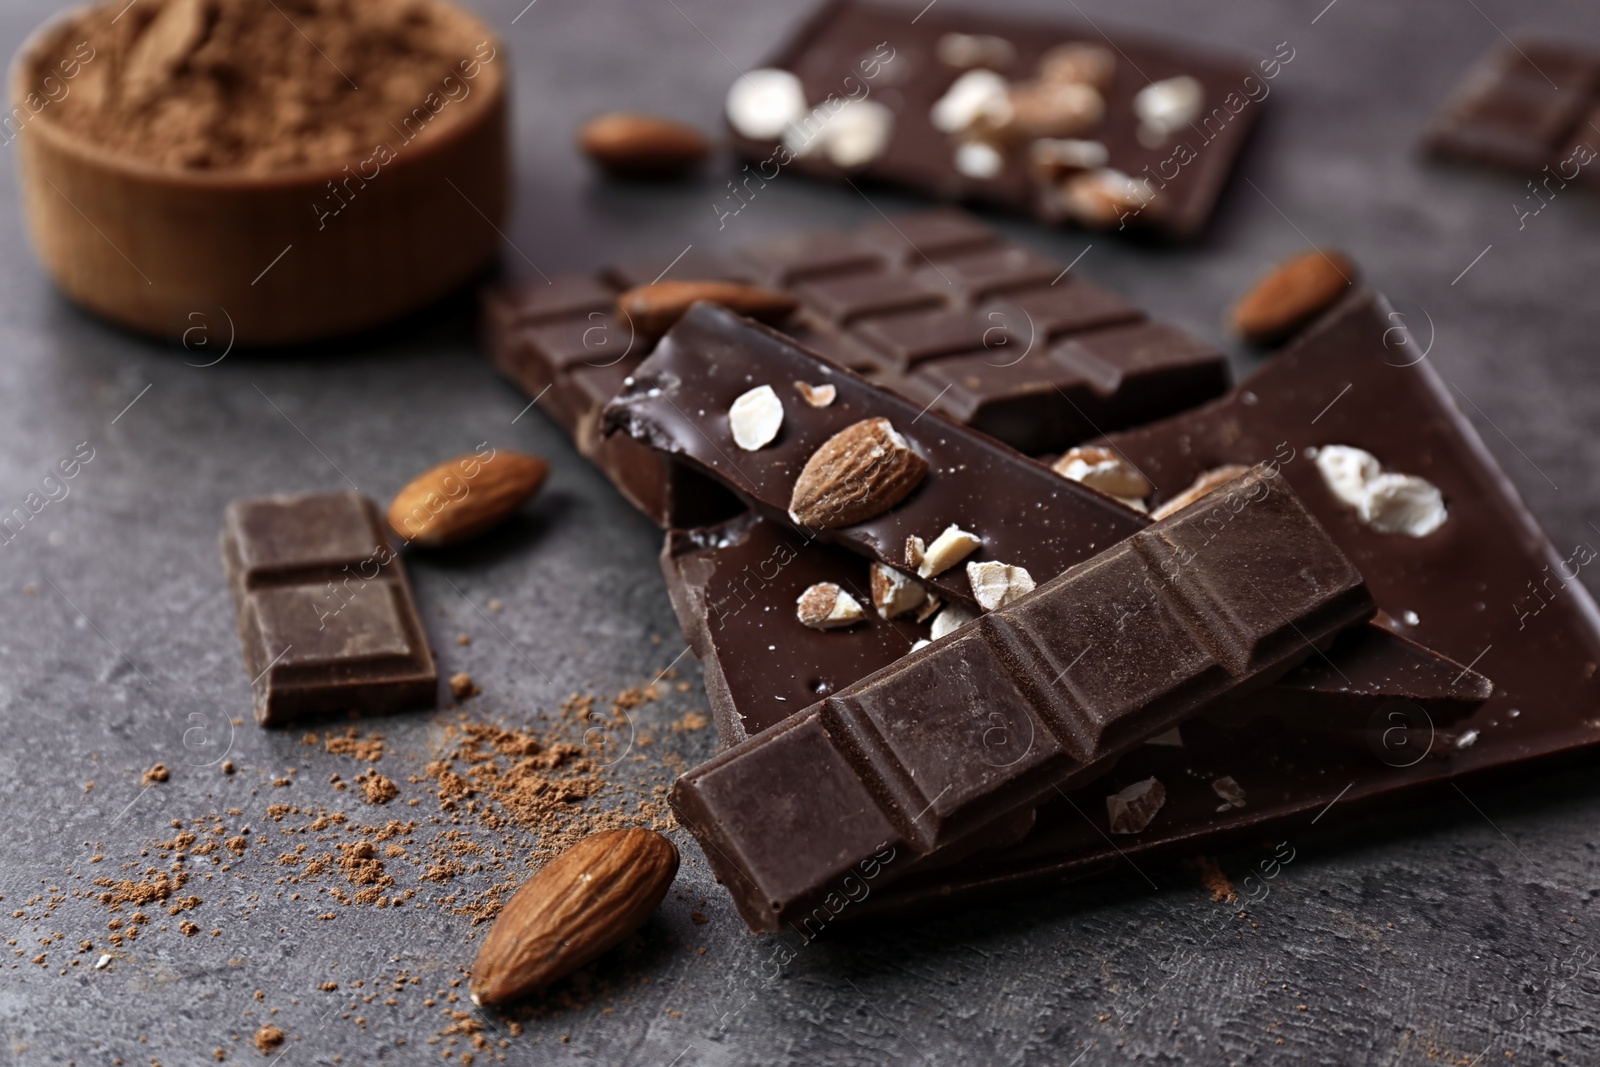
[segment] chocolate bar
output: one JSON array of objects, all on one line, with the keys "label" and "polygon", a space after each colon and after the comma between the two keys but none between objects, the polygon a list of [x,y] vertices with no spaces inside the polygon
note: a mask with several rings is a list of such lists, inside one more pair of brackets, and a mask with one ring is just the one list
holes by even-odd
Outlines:
[{"label": "chocolate bar", "polygon": [[609,267],[597,277],[569,276],[508,286],[485,295],[485,341],[499,370],[540,403],[639,508],[663,526],[690,527],[729,517],[739,509],[708,484],[624,438],[599,439],[595,414],[654,347],[615,314],[619,293],[663,278],[752,282],[790,292],[802,305],[783,329],[807,348],[934,409],[1029,453],[1060,451],[1090,436],[1159,418],[1220,395],[1229,385],[1225,354],[1163,324],[1148,322],[1142,312],[1101,287],[1066,272],[1066,267],[1003,238],[961,211],[939,210],[875,222],[849,234],[822,231],[761,242],[720,257],[692,248],[682,255],[654,257]]},{"label": "chocolate bar", "polygon": [[964,11],[843,2],[828,4],[761,68],[744,73],[729,90],[726,115],[736,148],[750,162],[717,211],[725,217],[742,211],[746,198],[788,169],[841,181],[878,181],[904,186],[943,200],[980,202],[1058,222],[1189,239],[1202,232],[1271,89],[1270,83],[1295,54],[1287,44],[1256,64],[1214,56],[1186,46],[1101,34],[1098,28]]},{"label": "chocolate bar", "polygon": [[1600,134],[1600,53],[1557,42],[1500,43],[1482,59],[1435,117],[1423,141],[1430,152],[1443,157],[1483,164],[1519,173],[1545,187],[1537,202],[1529,201],[1536,214],[1547,198],[1576,178],[1593,186],[1595,177],[1581,169],[1595,158]]},{"label": "chocolate bar", "polygon": [[283,726],[314,716],[342,712],[378,714],[436,705],[437,671],[404,570],[372,502],[354,492],[237,500],[226,508],[221,552],[234,600],[246,667],[251,675],[256,721],[263,726]]},{"label": "chocolate bar", "polygon": [[[1181,725],[1182,748],[1146,743],[1129,752],[1103,780],[1037,807],[1035,827],[1023,842],[985,854],[983,862],[915,874],[839,914],[852,920],[977,900],[1101,872],[1113,864],[1303,827],[1331,824],[1349,811],[1376,812],[1468,779],[1499,775],[1530,762],[1591,752],[1600,738],[1593,711],[1600,696],[1600,615],[1577,575],[1598,556],[1586,542],[1563,554],[1550,543],[1453,401],[1448,387],[1394,322],[1388,302],[1371,293],[1355,293],[1220,402],[1108,441],[1157,484],[1161,500],[1182,493],[1200,474],[1226,463],[1272,462],[1365,576],[1374,598],[1399,630],[1490,675],[1493,695],[1477,710],[1445,730],[1423,710],[1402,700],[1375,710],[1366,730],[1309,730],[1267,718],[1235,730],[1198,717]],[[1374,531],[1359,509],[1334,497],[1310,450],[1338,444],[1359,447],[1396,471],[1417,472],[1440,489],[1449,514],[1443,525],[1424,537]],[[1112,841],[1104,798],[1150,778],[1163,783],[1166,801],[1146,830]],[[1317,658],[1279,681],[1281,686],[1324,663]]]},{"label": "chocolate bar", "polygon": [[1219,700],[1264,685],[1316,652],[1315,645],[1370,617],[1374,608],[1359,575],[1273,472],[1258,469],[919,651],[736,746],[677,780],[670,795],[675,812],[697,837],[752,930],[769,930],[833,895],[861,864],[878,862],[885,886],[946,845],[1047,795],[1102,775],[1121,754]]},{"label": "chocolate bar", "polygon": [[[813,542],[792,527],[748,513],[718,527],[667,533],[661,556],[662,571],[684,635],[701,663],[709,705],[723,744],[731,746],[892,663],[910,651],[925,632],[908,618],[887,619],[873,610],[847,629],[811,630],[796,622],[794,606],[803,591],[818,583],[831,583],[870,603],[865,561],[843,547]],[[1269,716],[1304,729],[1365,729],[1376,710],[1400,700],[1422,710],[1435,725],[1446,726],[1470,714],[1491,695],[1493,684],[1480,674],[1393,633],[1387,620],[1346,631],[1323,656],[1315,656],[1268,687],[1210,715],[1216,721],[1234,725]]]},{"label": "chocolate bar", "polygon": [[[838,528],[815,530],[818,538],[848,546],[861,555],[905,569],[908,537],[931,542],[952,524],[977,535],[983,542],[963,563],[991,561],[1023,567],[1040,583],[1145,527],[1148,521],[1134,510],[1025,458],[983,435],[959,427],[808,352],[783,335],[704,302],[685,314],[607,407],[602,420],[608,432],[624,432],[696,470],[707,472],[774,518],[788,519],[799,475],[826,441],[865,419],[885,420],[927,464],[926,480],[897,507]],[[768,384],[783,404],[783,422],[775,441],[756,451],[744,451],[734,440],[728,413],[738,396]],[[956,566],[925,579],[944,596],[962,603],[976,602],[964,568]],[[796,389],[796,383],[833,386],[836,398],[825,407],[811,406]]]},{"label": "chocolate bar", "polygon": [[[1374,597],[1402,634],[1486,674],[1495,684],[1494,695],[1459,726],[1475,740],[1433,776],[1482,770],[1592,745],[1599,739],[1592,721],[1600,701],[1600,614],[1576,574],[1596,556],[1586,543],[1562,554],[1549,541],[1450,396],[1450,390],[1412,340],[1396,330],[1388,303],[1371,292],[1354,294],[1221,401],[1148,427],[1112,436],[1105,441],[1154,482],[1157,502],[1183,491],[1199,474],[1224,464],[1272,461],[1364,576]],[[1426,536],[1381,532],[1369,507],[1349,503],[1334,491],[1342,468],[1321,454],[1332,446],[1359,449],[1387,471],[1420,479],[1438,489],[1447,517]],[[1363,776],[1353,793],[1385,791],[1398,783]],[[1308,792],[1307,808],[1327,801]]]}]

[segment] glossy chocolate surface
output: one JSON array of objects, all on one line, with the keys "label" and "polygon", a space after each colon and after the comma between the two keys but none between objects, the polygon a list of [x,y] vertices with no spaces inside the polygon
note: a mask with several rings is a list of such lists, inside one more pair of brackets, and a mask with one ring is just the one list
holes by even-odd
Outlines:
[{"label": "glossy chocolate surface", "polygon": [[[817,539],[848,546],[861,555],[904,569],[906,538],[917,535],[930,543],[952,523],[984,539],[967,561],[993,560],[1026,568],[1039,584],[1143,528],[1148,520],[1129,508],[1027,459],[988,437],[955,424],[812,354],[780,334],[712,305],[699,304],[680,320],[605,411],[605,426],[614,433],[625,433],[696,469],[708,472],[777,520],[785,522],[797,476],[818,447],[844,428],[868,418],[885,418],[929,464],[928,474],[910,496],[883,514],[851,526],[815,532]],[[774,441],[758,451],[744,451],[734,442],[726,413],[738,396],[763,384],[771,386],[784,405],[784,421]],[[969,603],[974,598],[962,565],[927,580],[948,597]],[[796,393],[795,382],[834,385],[838,397],[827,407],[811,407]]]}]

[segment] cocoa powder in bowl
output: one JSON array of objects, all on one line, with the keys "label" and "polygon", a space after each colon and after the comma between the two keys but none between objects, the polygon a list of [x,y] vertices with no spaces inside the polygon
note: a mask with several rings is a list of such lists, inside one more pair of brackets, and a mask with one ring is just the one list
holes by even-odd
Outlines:
[{"label": "cocoa powder in bowl", "polygon": [[174,170],[275,172],[364,159],[382,145],[393,151],[415,140],[438,137],[464,115],[463,102],[487,80],[498,80],[495,45],[472,18],[437,0],[220,0],[112,0],[72,16],[34,60],[34,82],[65,87],[37,116],[118,155]]}]

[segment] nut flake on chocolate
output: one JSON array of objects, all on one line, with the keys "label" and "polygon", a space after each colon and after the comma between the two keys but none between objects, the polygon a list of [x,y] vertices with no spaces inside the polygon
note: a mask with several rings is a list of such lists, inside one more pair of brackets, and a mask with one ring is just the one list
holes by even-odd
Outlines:
[{"label": "nut flake on chocolate", "polygon": [[1189,125],[1200,113],[1203,97],[1203,87],[1194,77],[1179,76],[1148,84],[1134,96],[1133,106],[1140,123],[1138,138],[1146,147],[1155,148],[1165,143],[1171,134]]},{"label": "nut flake on chocolate", "polygon": [[1189,487],[1151,512],[1151,518],[1158,521],[1186,508],[1222,486],[1249,472],[1250,468],[1235,463],[1214,468],[1199,475]]},{"label": "nut flake on chocolate", "polygon": [[968,177],[980,179],[996,178],[1004,169],[1004,157],[997,148],[987,142],[979,140],[965,141],[957,147],[953,157],[953,165],[959,172]]},{"label": "nut flake on chocolate", "polygon": [[775,140],[783,136],[790,123],[800,121],[806,114],[807,108],[804,90],[799,79],[790,72],[773,68],[762,68],[743,74],[730,88],[726,101],[726,115],[731,126],[742,136],[756,140]]},{"label": "nut flake on chocolate", "polygon": [[1103,92],[1110,87],[1116,69],[1116,58],[1110,50],[1100,45],[1081,42],[1071,42],[1051,48],[1040,60],[1039,77],[1046,81],[1080,83],[1093,86]]},{"label": "nut flake on chocolate", "polygon": [[1091,86],[1079,83],[1039,81],[1010,87],[1007,96],[1007,117],[999,125],[1000,131],[1009,137],[1027,139],[1043,137],[1074,137],[1089,130],[1102,120],[1105,109],[1104,100],[1099,91]]},{"label": "nut flake on chocolate", "polygon": [[1032,591],[1036,585],[1026,569],[994,561],[967,563],[967,573],[974,595],[980,606],[987,610],[992,610],[1010,603]]},{"label": "nut flake on chocolate", "polygon": [[837,389],[833,384],[812,385],[803,381],[796,381],[794,384],[797,392],[801,395],[807,405],[814,408],[826,408],[833,403],[837,395]]},{"label": "nut flake on chocolate", "polygon": [[933,106],[930,112],[930,119],[935,128],[947,133],[962,133],[981,123],[997,126],[1009,119],[1008,82],[992,70],[978,69],[969,71],[959,77]]},{"label": "nut flake on chocolate", "polygon": [[1151,777],[1135,783],[1107,797],[1106,802],[1110,831],[1117,834],[1134,834],[1144,831],[1166,801],[1166,791],[1158,779]]},{"label": "nut flake on chocolate", "polygon": [[1073,172],[1098,169],[1107,165],[1109,158],[1108,148],[1101,141],[1069,138],[1046,138],[1038,138],[1029,146],[1030,161],[1035,173],[1048,180],[1062,178]]},{"label": "nut flake on chocolate", "polygon": [[1094,228],[1108,228],[1119,223],[1125,213],[1140,211],[1157,201],[1157,194],[1146,179],[1136,179],[1117,169],[1104,167],[1070,177],[1061,188],[1059,207],[1083,225]]},{"label": "nut flake on chocolate", "polygon": [[754,451],[761,449],[775,439],[783,421],[784,411],[781,401],[770,385],[761,385],[740,395],[730,407],[728,416],[731,432],[736,444],[743,450]]},{"label": "nut flake on chocolate", "polygon": [[1144,475],[1111,449],[1095,446],[1078,446],[1070,449],[1052,464],[1052,470],[1064,477],[1116,498],[1139,511],[1145,511],[1144,499],[1152,492],[1152,485]]},{"label": "nut flake on chocolate", "polygon": [[874,607],[882,618],[889,619],[915,611],[924,606],[929,598],[925,589],[911,577],[880,562],[873,562],[869,567],[871,595]]},{"label": "nut flake on chocolate", "polygon": [[946,65],[963,70],[978,68],[1004,69],[1016,61],[1016,48],[1005,38],[987,34],[971,34],[950,32],[942,35],[936,43],[935,50],[938,59]]},{"label": "nut flake on chocolate", "polygon": [[920,537],[913,536],[907,539],[906,558],[907,565],[915,568],[919,577],[928,578],[934,577],[960,562],[982,545],[982,538],[951,524],[930,545],[925,545]]},{"label": "nut flake on chocolate", "polygon": [[1384,471],[1375,456],[1361,449],[1342,445],[1327,445],[1316,450],[1315,463],[1330,491],[1344,503],[1355,508],[1361,521],[1379,533],[1399,533],[1420,538],[1432,533],[1449,518],[1440,490],[1421,477]]},{"label": "nut flake on chocolate", "polygon": [[1226,802],[1217,808],[1218,812],[1225,811],[1231,808],[1241,808],[1245,806],[1246,800],[1245,792],[1231,775],[1216,779],[1212,783],[1213,791]]},{"label": "nut flake on chocolate", "polygon": [[936,641],[969,622],[974,621],[977,616],[964,606],[952,604],[943,609],[933,620],[931,626],[931,640]]},{"label": "nut flake on chocolate", "polygon": [[894,123],[894,113],[880,102],[869,100],[848,100],[839,105],[819,105],[805,120],[789,125],[783,144],[796,158],[822,153],[836,166],[847,169],[862,166],[878,158],[888,146]]},{"label": "nut flake on chocolate", "polygon": [[851,626],[863,620],[865,613],[857,600],[834,583],[821,581],[807,588],[797,600],[796,615],[801,624],[813,629],[825,630]]}]

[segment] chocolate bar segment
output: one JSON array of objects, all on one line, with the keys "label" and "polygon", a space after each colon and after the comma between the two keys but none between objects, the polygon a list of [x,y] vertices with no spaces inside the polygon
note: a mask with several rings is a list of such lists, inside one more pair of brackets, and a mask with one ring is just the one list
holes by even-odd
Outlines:
[{"label": "chocolate bar segment", "polygon": [[[984,539],[967,562],[995,561],[1026,568],[1039,584],[1147,525],[1137,512],[1024,458],[988,437],[954,424],[809,353],[779,333],[702,302],[681,319],[605,411],[607,430],[625,433],[726,484],[779,521],[786,520],[796,480],[814,452],[834,434],[867,418],[885,418],[927,462],[930,472],[911,496],[887,512],[847,527],[817,532],[817,536],[893,566],[906,568],[906,539],[915,535],[930,543],[952,523]],[[776,440],[757,452],[742,451],[733,438],[727,414],[736,397],[766,383],[784,403],[784,421]],[[964,602],[975,601],[964,567],[956,566],[928,580],[949,598]],[[810,407],[796,393],[796,382],[834,385],[838,397],[825,408]]]},{"label": "chocolate bar segment", "polygon": [[[817,110],[788,124],[780,138],[745,136],[729,114],[733,143],[750,164],[744,169],[746,188],[792,170],[838,181],[879,181],[902,185],[942,200],[991,204],[1050,222],[1069,221],[1184,240],[1203,231],[1282,64],[1293,60],[1292,50],[1252,65],[1188,48],[1121,35],[1106,37],[1095,27],[1048,20],[1003,17],[986,11],[836,2],[821,9],[765,65],[796,76],[808,107]],[[984,119],[951,133],[934,127],[932,110],[958,80],[976,67],[1038,101],[1049,99],[1048,53],[1062,45],[1080,45],[1106,66],[1099,76],[1069,77],[1068,101],[1082,100],[1086,119],[1061,129],[1016,122],[996,131],[995,122],[1022,117],[1017,95],[993,101]],[[851,121],[841,105],[854,115],[882,108],[890,130],[876,156],[836,160],[827,144],[832,111],[841,125]],[[1111,210],[1085,210],[1064,188],[1073,177],[1104,181],[1128,202]],[[958,166],[963,151],[977,153],[988,167]],[[730,194],[718,214],[740,211],[744,202]],[[981,42],[985,54],[960,55],[962,42]],[[1042,169],[1034,157],[1041,150],[1058,162]]]},{"label": "chocolate bar segment", "polygon": [[[709,279],[786,285],[803,306],[782,330],[805,347],[902,394],[1027,452],[1059,452],[1087,437],[1178,411],[1222,394],[1229,382],[1224,354],[1173,329],[1151,325],[1137,349],[1099,352],[1100,340],[1144,320],[1142,311],[956,210],[939,210],[875,221],[850,234],[817,233],[779,238],[722,256],[694,247],[680,257],[658,256],[607,268],[597,277],[565,277],[508,286],[485,295],[486,343],[498,367],[586,447],[605,388],[626,378],[654,347],[614,314],[619,291],[661,279]],[[669,463],[619,444],[586,449],[629,499],[664,527],[711,523],[733,516],[738,506]]]},{"label": "chocolate bar segment", "polygon": [[[1436,116],[1425,138],[1425,146],[1436,155],[1517,172],[1537,182],[1554,179],[1558,185],[1546,187],[1552,194],[1572,179],[1587,175],[1581,168],[1594,159],[1600,136],[1585,122],[1600,103],[1600,53],[1559,43],[1509,42],[1495,46],[1477,65]],[[1593,174],[1583,178],[1594,185]]]},{"label": "chocolate bar segment", "polygon": [[[709,704],[723,744],[730,746],[778,723],[800,709],[898,661],[927,633],[908,618],[888,620],[870,609],[859,624],[820,632],[798,625],[793,607],[799,595],[815,583],[834,583],[865,605],[871,602],[865,561],[844,548],[810,541],[790,526],[747,514],[718,527],[667,533],[661,557],[663,575],[683,632],[702,665]],[[1365,729],[1373,712],[1394,701],[1407,701],[1424,710],[1432,722],[1443,727],[1471,713],[1491,695],[1493,685],[1480,674],[1393,633],[1386,622],[1376,621],[1341,634],[1324,656],[1313,657],[1266,688],[1208,713],[1217,723],[1237,724],[1268,715],[1307,729]]]},{"label": "chocolate bar segment", "polygon": [[1370,616],[1373,609],[1360,577],[1275,473],[1254,471],[1185,511],[1128,538],[1025,595],[719,756],[679,779],[670,795],[675,811],[696,836],[752,929],[770,929],[836,889],[838,879],[889,849],[898,858],[884,872],[884,884],[961,836],[1060,788],[1094,777],[1130,748],[1222,698],[1266,683],[1315,652],[1313,645]]},{"label": "chocolate bar segment", "polygon": [[221,551],[234,599],[246,666],[251,675],[257,723],[279,727],[313,716],[341,712],[380,714],[436,704],[437,671],[403,568],[371,501],[353,492],[234,501],[226,510]]}]

